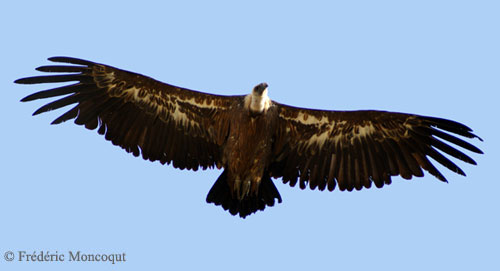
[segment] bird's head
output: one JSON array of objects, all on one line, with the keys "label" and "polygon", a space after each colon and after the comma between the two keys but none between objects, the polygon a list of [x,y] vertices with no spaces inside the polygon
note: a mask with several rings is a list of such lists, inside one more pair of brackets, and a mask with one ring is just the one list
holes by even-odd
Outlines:
[{"label": "bird's head", "polygon": [[250,111],[254,114],[260,114],[264,112],[270,107],[271,103],[271,101],[268,96],[267,93],[268,84],[266,83],[260,83],[253,88],[252,93],[246,96],[245,99],[245,106],[250,109]]},{"label": "bird's head", "polygon": [[257,85],[253,88],[253,94],[259,96],[267,95],[267,91],[268,85],[267,83],[261,83]]}]

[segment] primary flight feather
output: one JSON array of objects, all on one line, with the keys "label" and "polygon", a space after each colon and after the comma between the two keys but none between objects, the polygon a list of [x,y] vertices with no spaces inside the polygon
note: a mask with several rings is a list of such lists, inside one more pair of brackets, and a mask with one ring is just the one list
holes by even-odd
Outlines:
[{"label": "primary flight feather", "polygon": [[425,170],[443,182],[447,180],[432,164],[429,157],[454,172],[465,175],[463,171],[442,153],[471,164],[477,163],[457,147],[481,154],[481,150],[456,136],[468,138],[478,138],[469,127],[454,121],[411,114],[369,110],[363,111],[329,111],[293,107],[269,100],[266,82],[259,84],[247,95],[227,96],[204,93],[166,84],[145,76],[97,63],[69,57],[51,57],[50,61],[69,65],[40,66],[37,71],[62,74],[22,78],[14,82],[21,84],[76,82],[70,85],[37,92],[22,99],[22,102],[54,97],[63,97],[39,108],[33,115],[71,105],[71,109],[51,123],[58,124],[70,119],[89,129],[96,129],[108,140],[136,156],[142,155],[143,159],[171,164],[176,168],[196,170],[216,167],[225,169],[208,193],[207,202],[220,205],[234,215],[246,216],[282,200],[271,178],[279,178],[293,186],[299,183],[300,188],[323,189],[358,190],[374,185],[379,188],[391,183],[391,176],[399,175],[406,179],[423,176]]}]

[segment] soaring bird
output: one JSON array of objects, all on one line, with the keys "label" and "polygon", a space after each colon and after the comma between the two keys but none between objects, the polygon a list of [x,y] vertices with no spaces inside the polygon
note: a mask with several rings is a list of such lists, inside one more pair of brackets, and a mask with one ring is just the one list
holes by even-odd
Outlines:
[{"label": "soaring bird", "polygon": [[334,111],[300,108],[278,103],[268,98],[268,84],[260,83],[247,95],[226,96],[209,94],[163,83],[146,76],[90,61],[67,57],[51,57],[50,62],[69,63],[37,67],[37,71],[62,74],[37,76],[18,79],[14,83],[25,84],[71,82],[75,83],[34,93],[20,100],[27,101],[62,96],[35,111],[33,115],[71,105],[75,105],[51,123],[58,124],[71,119],[77,124],[98,132],[115,145],[136,156],[142,155],[143,159],[170,164],[175,168],[194,170],[217,167],[224,169],[207,195],[206,202],[221,206],[232,214],[243,218],[283,200],[272,180],[279,178],[293,187],[298,183],[301,189],[307,188],[332,191],[336,188],[349,191],[375,186],[379,188],[391,183],[391,177],[400,175],[404,179],[423,176],[425,170],[441,181],[448,182],[429,160],[429,157],[454,172],[463,175],[463,171],[442,153],[474,165],[475,161],[455,146],[480,154],[481,150],[456,136],[478,138],[469,127],[454,121],[440,118],[401,113],[369,110],[359,111]]}]

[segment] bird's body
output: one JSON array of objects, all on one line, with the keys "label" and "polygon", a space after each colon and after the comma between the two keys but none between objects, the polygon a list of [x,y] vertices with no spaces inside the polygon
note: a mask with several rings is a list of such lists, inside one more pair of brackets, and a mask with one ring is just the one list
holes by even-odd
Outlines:
[{"label": "bird's body", "polygon": [[250,193],[257,194],[259,184],[266,169],[265,167],[271,160],[272,150],[273,134],[276,128],[277,118],[277,114],[276,107],[272,107],[260,113],[251,113],[251,111],[240,108],[234,111],[234,117],[231,121],[229,135],[224,146],[222,163],[228,172],[228,180],[230,188],[233,192],[235,197],[241,200]]},{"label": "bird's body", "polygon": [[323,189],[358,190],[371,187],[372,183],[378,188],[391,183],[391,176],[399,175],[406,179],[423,176],[422,168],[443,181],[447,181],[428,159],[430,157],[454,172],[465,175],[463,171],[440,152],[474,165],[473,159],[445,142],[451,143],[473,152],[482,153],[478,148],[450,134],[471,138],[477,138],[467,126],[450,120],[409,114],[370,110],[360,111],[333,111],[299,108],[281,104],[268,99],[267,83],[258,84],[249,95],[226,96],[209,94],[165,84],[145,76],[125,71],[109,66],[75,58],[55,57],[51,61],[73,64],[38,67],[39,72],[61,72],[69,74],[30,77],[19,79],[16,83],[29,84],[76,81],[72,85],[41,91],[25,97],[23,101],[67,95],[38,109],[34,115],[73,104],[77,105],[52,122],[56,124],[75,118],[75,123],[96,130],[108,140],[136,156],[142,155],[144,159],[170,164],[177,168],[194,170],[215,167],[224,169],[207,196],[207,202],[220,205],[234,215],[244,217],[282,200],[271,178],[282,178],[283,182],[295,186],[298,182],[301,188]]},{"label": "bird's body", "polygon": [[[228,136],[223,148],[222,166],[225,172],[221,175],[226,177],[218,180],[220,185],[226,185],[230,195],[231,203],[224,204],[224,198],[217,199],[215,193],[215,198],[211,198],[209,193],[208,201],[223,205],[227,205],[228,210],[232,204],[239,204],[243,203],[243,206],[250,206],[258,204],[260,183],[264,180],[264,189],[270,186],[270,197],[268,200],[272,206],[275,198],[281,201],[279,194],[270,179],[270,175],[267,166],[272,160],[273,143],[277,122],[277,111],[275,106],[271,106],[260,112],[248,110],[248,103],[243,102],[238,104],[233,111]],[[213,189],[218,186],[214,185]]]}]

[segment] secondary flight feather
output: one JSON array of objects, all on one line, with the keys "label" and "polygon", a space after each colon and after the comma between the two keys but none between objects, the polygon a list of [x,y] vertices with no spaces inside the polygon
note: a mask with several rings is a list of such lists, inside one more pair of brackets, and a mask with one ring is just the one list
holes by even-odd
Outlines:
[{"label": "secondary flight feather", "polygon": [[145,76],[85,60],[67,57],[51,57],[50,61],[63,64],[40,66],[37,71],[57,74],[21,78],[14,82],[21,84],[75,82],[69,85],[40,91],[23,98],[22,102],[55,97],[60,97],[35,111],[34,115],[68,106],[74,106],[51,123],[58,124],[71,119],[77,124],[98,132],[111,142],[136,156],[141,156],[147,160],[170,164],[175,168],[195,170],[215,167],[224,169],[209,192],[206,201],[221,206],[232,214],[245,217],[283,200],[272,180],[280,178],[291,186],[323,190],[359,190],[374,185],[379,188],[391,183],[391,176],[400,176],[406,179],[423,176],[425,170],[442,181],[447,181],[428,158],[461,175],[466,175],[447,155],[467,163],[477,163],[462,150],[481,154],[482,151],[461,138],[478,138],[469,127],[455,121],[439,118],[400,113],[370,110],[360,111],[333,111],[299,108],[278,103],[268,98],[268,84],[262,83],[253,88],[250,94],[231,96],[215,95],[166,84]]}]

